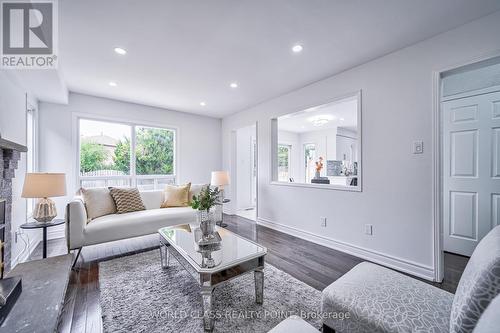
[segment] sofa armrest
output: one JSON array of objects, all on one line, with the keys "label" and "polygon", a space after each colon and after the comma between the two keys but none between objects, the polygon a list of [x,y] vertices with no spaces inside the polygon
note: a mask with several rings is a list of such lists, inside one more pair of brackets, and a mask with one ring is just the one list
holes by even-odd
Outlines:
[{"label": "sofa armrest", "polygon": [[67,204],[66,209],[65,215],[66,227],[66,237],[67,241],[68,251],[74,249],[81,248],[84,244],[84,230],[87,223],[87,214],[84,203],[82,198],[76,196],[72,201]]}]

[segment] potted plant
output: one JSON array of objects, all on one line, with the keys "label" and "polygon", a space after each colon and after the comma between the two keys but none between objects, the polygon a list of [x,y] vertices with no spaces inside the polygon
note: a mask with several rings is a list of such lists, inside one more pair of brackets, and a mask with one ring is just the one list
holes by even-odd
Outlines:
[{"label": "potted plant", "polygon": [[200,228],[204,239],[209,239],[214,238],[215,222],[214,209],[211,209],[218,203],[218,199],[220,191],[217,187],[212,189],[208,186],[202,189],[198,196],[194,195],[192,199],[191,206],[194,209],[198,211],[197,217],[200,224]]}]

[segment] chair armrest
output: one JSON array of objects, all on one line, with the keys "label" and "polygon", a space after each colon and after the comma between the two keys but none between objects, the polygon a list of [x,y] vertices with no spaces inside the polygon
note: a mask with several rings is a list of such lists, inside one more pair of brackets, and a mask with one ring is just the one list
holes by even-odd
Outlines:
[{"label": "chair armrest", "polygon": [[83,199],[79,197],[75,197],[72,201],[67,204],[66,209],[65,215],[66,227],[66,237],[67,241],[68,251],[74,249],[81,248],[84,244],[84,230],[87,223],[88,218]]}]

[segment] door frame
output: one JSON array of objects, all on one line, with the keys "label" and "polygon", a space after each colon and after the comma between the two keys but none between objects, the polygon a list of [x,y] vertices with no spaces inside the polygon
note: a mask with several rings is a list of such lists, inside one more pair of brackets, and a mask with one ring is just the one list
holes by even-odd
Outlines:
[{"label": "door frame", "polygon": [[[433,186],[432,187],[433,245],[433,256],[434,280],[438,282],[442,281],[444,277],[444,249],[443,245],[444,241],[443,228],[443,202],[442,198],[443,180],[443,176],[441,170],[443,164],[442,147],[442,120],[441,103],[449,98],[441,99],[441,92],[442,74],[446,72],[476,63],[495,58],[500,56],[500,49],[496,51],[484,54],[460,63],[451,65],[441,69],[433,71],[432,76],[433,83],[432,88],[433,93],[432,98],[433,102],[432,113],[432,179]],[[462,93],[461,96],[458,95],[454,97],[466,97]]]},{"label": "door frame", "polygon": [[255,204],[256,218],[255,223],[258,219],[259,195],[259,124],[257,120],[256,122],[246,125],[235,128],[231,130],[230,155],[230,174],[233,180],[229,186],[231,195],[232,196],[231,200],[232,208],[230,214],[235,215],[238,209],[237,200],[237,130],[247,127],[251,126],[255,126],[255,143],[256,141],[255,150],[256,176],[255,192],[256,196]]}]

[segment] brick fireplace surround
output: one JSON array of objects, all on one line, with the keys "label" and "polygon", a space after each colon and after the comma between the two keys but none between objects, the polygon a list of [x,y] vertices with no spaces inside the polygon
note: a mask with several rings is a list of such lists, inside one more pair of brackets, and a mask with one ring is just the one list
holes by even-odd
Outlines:
[{"label": "brick fireplace surround", "polygon": [[26,152],[27,148],[22,145],[0,138],[0,199],[6,199],[5,216],[5,239],[4,254],[5,272],[10,271],[11,261],[11,231],[12,209],[12,181],[15,176],[15,171],[17,168],[21,156],[21,152]]}]

